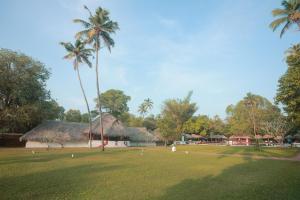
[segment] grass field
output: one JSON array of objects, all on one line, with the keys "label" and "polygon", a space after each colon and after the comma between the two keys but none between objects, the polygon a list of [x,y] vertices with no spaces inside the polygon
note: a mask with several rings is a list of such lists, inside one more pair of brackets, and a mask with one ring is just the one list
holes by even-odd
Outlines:
[{"label": "grass field", "polygon": [[[97,149],[76,149],[36,150],[34,155],[29,149],[0,149],[0,199],[105,199],[109,200],[154,199],[168,200],[215,199],[300,199],[300,162],[293,161],[262,159],[256,156],[277,157],[292,157],[300,152],[295,149],[285,149],[263,148],[262,151],[257,151],[250,147],[188,146],[182,146],[174,153],[164,147],[139,149],[134,148],[122,149],[109,149],[103,152]],[[231,156],[235,154],[246,156]],[[72,153],[75,157],[71,158]]]}]

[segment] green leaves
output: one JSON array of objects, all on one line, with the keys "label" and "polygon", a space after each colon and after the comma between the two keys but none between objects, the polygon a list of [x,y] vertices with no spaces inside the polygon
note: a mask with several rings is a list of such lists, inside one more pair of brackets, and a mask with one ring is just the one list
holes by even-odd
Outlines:
[{"label": "green leaves", "polygon": [[10,132],[25,132],[32,128],[45,119],[58,119],[61,112],[64,109],[58,105],[57,102],[51,99],[50,93],[46,88],[46,82],[51,74],[42,63],[31,58],[21,53],[19,53],[5,49],[0,49],[0,119],[1,129]]},{"label": "green leaves", "polygon": [[[106,112],[110,113],[118,119],[122,116],[121,115],[129,111],[128,105],[127,104],[131,97],[124,94],[124,92],[120,90],[111,89],[101,94],[100,99],[101,104],[101,108],[105,110]],[[96,105],[96,107],[99,107],[98,103],[98,99],[95,99]]]},{"label": "green leaves", "polygon": [[102,48],[102,41],[105,48],[106,46],[109,51],[111,51],[111,49],[114,45],[115,44],[113,39],[112,39],[110,35],[111,33],[115,33],[119,28],[118,23],[111,20],[110,21],[109,13],[107,10],[100,7],[97,8],[94,15],[86,6],[84,8],[88,10],[90,17],[88,18],[88,22],[84,20],[80,19],[74,19],[73,21],[76,23],[80,23],[84,28],[85,29],[81,31],[76,34],[76,38],[79,39],[79,38],[83,39],[86,43],[91,43],[96,51],[101,48]]},{"label": "green leaves", "polygon": [[285,32],[294,24],[300,26],[300,2],[297,0],[283,0],[282,3],[283,9],[275,9],[272,11],[272,15],[275,17],[281,17],[279,18],[274,20],[269,26],[275,31],[278,27],[283,26],[283,27],[280,33],[280,37],[282,37]]}]

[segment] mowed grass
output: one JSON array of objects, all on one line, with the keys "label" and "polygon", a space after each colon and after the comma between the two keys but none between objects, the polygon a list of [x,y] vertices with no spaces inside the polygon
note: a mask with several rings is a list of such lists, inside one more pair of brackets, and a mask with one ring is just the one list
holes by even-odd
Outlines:
[{"label": "mowed grass", "polygon": [[[282,157],[291,157],[300,152],[296,149],[263,148],[262,151],[257,151],[250,147],[191,146],[179,146],[177,152],[172,153],[169,148],[145,148],[109,149],[103,153],[98,149],[79,149],[35,150],[36,154],[32,154],[32,150],[24,149],[0,149],[0,199],[106,199],[110,200],[155,199],[163,200],[220,199],[300,199],[300,162],[292,161],[257,159],[253,156]],[[231,154],[248,155],[243,157],[230,156]],[[72,153],[75,157],[71,158]]]}]

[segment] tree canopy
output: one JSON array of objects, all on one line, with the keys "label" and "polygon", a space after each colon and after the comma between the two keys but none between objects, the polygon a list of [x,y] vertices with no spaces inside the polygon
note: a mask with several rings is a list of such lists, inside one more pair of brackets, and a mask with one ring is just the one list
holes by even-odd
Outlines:
[{"label": "tree canopy", "polygon": [[196,103],[191,103],[191,98],[192,92],[188,92],[190,93],[183,99],[172,99],[165,101],[162,109],[161,114],[158,120],[158,124],[159,132],[161,132],[162,136],[168,138],[168,139],[173,138],[178,138],[180,135],[184,130],[184,125],[194,114],[197,110],[197,108]]},{"label": "tree canopy", "polygon": [[249,93],[235,105],[229,105],[226,110],[227,116],[228,130],[230,134],[247,135],[254,135],[259,133],[263,133],[262,126],[263,123],[271,119],[280,114],[280,110],[267,99],[259,95],[256,95]]},{"label": "tree canopy", "polygon": [[[101,106],[103,110],[111,114],[117,118],[120,118],[122,114],[123,114],[129,111],[128,104],[127,106],[128,101],[132,98],[129,96],[125,95],[123,91],[114,89],[111,89],[101,94],[100,97]],[[99,100],[95,99],[96,105],[96,107],[99,107],[98,101]]]},{"label": "tree canopy", "polygon": [[286,61],[288,65],[288,68],[286,72],[279,80],[278,89],[277,91],[276,102],[281,103],[283,104],[283,108],[284,110],[288,115],[288,117],[293,124],[295,125],[295,129],[300,129],[300,44],[297,44],[290,48],[287,52],[287,57]]},{"label": "tree canopy", "polygon": [[50,73],[44,64],[22,53],[16,52],[6,49],[0,49],[0,120],[1,128],[0,132],[26,132],[38,124],[43,120],[50,119],[57,119],[61,118],[64,111],[63,107],[59,106],[57,102],[51,98],[50,92],[46,88],[46,82],[50,75]]}]

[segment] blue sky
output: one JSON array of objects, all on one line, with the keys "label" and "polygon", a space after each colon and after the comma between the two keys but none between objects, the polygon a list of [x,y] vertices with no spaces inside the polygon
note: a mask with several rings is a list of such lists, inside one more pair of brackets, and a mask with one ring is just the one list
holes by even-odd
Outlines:
[{"label": "blue sky", "polygon": [[[87,5],[92,10],[99,6],[106,8],[111,11],[111,18],[119,23],[120,29],[114,37],[116,45],[111,54],[105,50],[100,53],[101,87],[102,91],[113,88],[122,90],[133,99],[129,103],[130,111],[136,114],[138,105],[146,98],[151,98],[154,102],[154,108],[152,112],[156,115],[160,111],[163,101],[169,98],[180,98],[185,96],[190,89],[194,91],[192,100],[197,103],[199,108],[198,113],[212,116],[217,114],[224,117],[226,105],[237,103],[248,91],[257,94],[267,97],[272,102],[276,92],[278,78],[285,72],[284,51],[298,41],[296,28],[288,33],[280,40],[279,33],[274,33],[267,27],[272,20],[271,10],[280,6],[280,0],[238,0],[213,0],[209,1],[157,0],[55,0],[2,0],[0,4],[0,47],[20,51],[39,60],[51,69],[52,75],[47,85],[55,99],[67,109],[76,108],[86,112],[85,106],[76,76],[70,62],[62,59],[65,52],[59,44],[60,41],[74,41],[74,33],[82,28],[77,24],[72,23],[73,18],[86,18],[87,14],[82,5]],[[93,99],[96,95],[95,76],[94,71],[82,65],[81,71],[88,97],[94,108]]]}]

